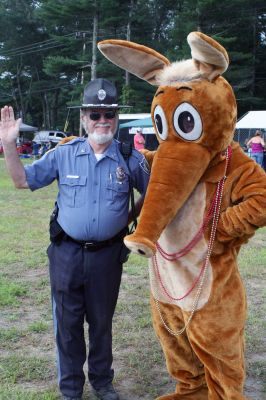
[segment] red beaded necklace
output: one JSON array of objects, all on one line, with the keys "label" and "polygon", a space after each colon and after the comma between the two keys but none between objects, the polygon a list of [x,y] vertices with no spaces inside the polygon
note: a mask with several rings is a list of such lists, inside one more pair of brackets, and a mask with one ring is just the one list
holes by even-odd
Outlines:
[{"label": "red beaded necklace", "polygon": [[168,253],[162,249],[158,242],[155,244],[157,249],[164,259],[171,261],[177,260],[187,254],[198,242],[203,235],[210,221],[212,221],[211,233],[206,256],[199,274],[196,278],[187,292],[183,295],[176,298],[169,294],[162,280],[159,270],[156,255],[154,255],[152,259],[154,268],[156,274],[155,278],[157,278],[163,291],[168,298],[175,301],[180,301],[189,295],[198,283],[198,287],[193,304],[191,313],[184,327],[180,330],[176,332],[173,331],[168,327],[163,319],[160,309],[158,300],[156,298],[156,305],[163,323],[166,328],[171,334],[176,336],[182,334],[188,325],[197,307],[204,282],[215,237],[220,211],[223,191],[230,160],[232,153],[232,149],[230,145],[226,150],[226,160],[225,173],[221,180],[217,183],[217,187],[215,193],[208,211],[199,230],[190,242],[184,247],[176,253]]}]

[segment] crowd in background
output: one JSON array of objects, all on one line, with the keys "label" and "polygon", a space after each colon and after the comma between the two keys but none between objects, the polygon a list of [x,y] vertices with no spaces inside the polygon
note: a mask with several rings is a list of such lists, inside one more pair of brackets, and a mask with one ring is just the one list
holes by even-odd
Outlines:
[{"label": "crowd in background", "polygon": [[[49,150],[54,147],[54,145],[51,141],[47,142],[39,143],[32,141],[26,141],[22,142],[18,142],[17,145],[17,151],[20,156],[24,158],[32,158],[37,159],[41,157]],[[0,142],[0,153],[4,152],[3,151],[2,147]]]},{"label": "crowd in background", "polygon": [[[262,132],[261,130],[256,130],[255,135],[245,140],[245,142],[242,146],[245,153],[260,165],[266,172],[266,147]],[[41,157],[49,150],[57,144],[50,141],[39,143],[32,141],[28,140],[21,142],[17,143],[17,152],[24,158],[32,158],[37,159]],[[145,135],[144,136],[142,128],[137,128],[134,137],[134,149],[140,150],[146,148],[145,144],[146,140]],[[3,153],[2,145],[0,140],[0,154]]]}]

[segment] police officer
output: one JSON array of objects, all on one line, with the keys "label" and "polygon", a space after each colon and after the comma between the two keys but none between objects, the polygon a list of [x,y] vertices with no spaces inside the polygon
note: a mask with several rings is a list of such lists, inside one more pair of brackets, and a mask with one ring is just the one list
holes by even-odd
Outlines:
[{"label": "police officer", "polygon": [[52,233],[52,241],[48,248],[55,334],[57,349],[59,387],[64,400],[81,400],[85,379],[83,367],[86,360],[86,346],[84,338],[84,318],[88,324],[89,339],[88,360],[88,379],[97,398],[104,400],[115,400],[119,398],[112,384],[114,373],[112,366],[112,319],[117,301],[123,264],[126,260],[128,254],[122,240],[127,231],[130,181],[143,197],[148,183],[149,175],[142,155],[134,149],[127,163],[120,151],[119,143],[113,139],[118,123],[118,108],[116,87],[106,79],[95,79],[85,87],[83,103],[80,107],[82,123],[88,138],[76,138],[49,151],[40,159],[24,167],[21,163],[16,151],[16,140],[19,129],[20,120],[15,120],[12,107],[5,106],[1,111],[0,134],[2,138],[7,167],[16,187],[35,190],[48,185],[57,179],[59,188],[57,199],[56,226]]}]

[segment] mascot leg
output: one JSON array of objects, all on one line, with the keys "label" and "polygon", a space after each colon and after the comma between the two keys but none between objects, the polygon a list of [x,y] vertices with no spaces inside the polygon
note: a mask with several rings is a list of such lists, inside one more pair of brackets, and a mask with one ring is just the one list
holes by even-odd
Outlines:
[{"label": "mascot leg", "polygon": [[[178,336],[174,336],[169,333],[162,322],[153,297],[151,303],[154,327],[162,346],[165,355],[168,371],[178,382],[175,393],[160,397],[156,400],[245,400],[246,398],[243,394],[243,389],[245,373],[244,366],[244,338],[243,340],[245,317],[245,299],[239,304],[229,318],[228,308],[223,303],[218,307],[217,299],[211,299],[205,307],[195,313],[186,331]],[[159,303],[162,316],[168,327],[175,332],[182,329],[190,313],[185,312],[175,305]]]},{"label": "mascot leg", "polygon": [[222,306],[219,309],[216,302],[216,314],[212,308],[212,301],[208,305],[194,315],[193,319],[187,330],[190,343],[194,351],[205,366],[205,377],[208,388],[208,400],[242,400],[246,399],[243,393],[244,380],[245,376],[244,357],[244,320],[241,306],[237,308],[238,314],[231,318],[229,317],[228,310]]},{"label": "mascot leg", "polygon": [[[187,336],[185,332],[181,335],[177,337],[170,334],[166,329],[162,323],[156,307],[155,301],[151,297],[151,306],[154,328],[162,346],[166,360],[168,370],[170,375],[174,377],[178,382],[175,393],[159,397],[157,400],[208,400],[208,390],[205,380],[204,367],[192,349]],[[171,328],[175,330],[181,329],[184,325],[184,321],[182,313],[178,307],[160,303],[160,309],[165,319]],[[172,320],[169,322],[169,316],[172,316]]]}]

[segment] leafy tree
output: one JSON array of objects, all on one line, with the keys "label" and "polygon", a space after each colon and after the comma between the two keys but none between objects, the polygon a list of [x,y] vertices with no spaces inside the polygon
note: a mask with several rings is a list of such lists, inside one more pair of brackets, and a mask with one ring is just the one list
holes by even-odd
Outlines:
[{"label": "leafy tree", "polygon": [[[7,90],[8,97],[12,96],[12,102],[21,116],[25,118],[30,111],[31,105],[31,98],[34,91],[33,82],[37,70],[40,71],[42,66],[40,58],[36,57],[31,57],[30,54],[36,54],[37,49],[31,44],[37,40],[44,42],[48,37],[38,29],[38,24],[34,17],[34,13],[36,5],[34,1],[15,1],[3,0],[0,5],[0,18],[2,42],[0,55],[2,60],[0,68],[1,76],[0,86],[3,91]],[[6,98],[1,98],[1,105],[5,103]],[[7,85],[9,81],[9,88],[7,89]]]},{"label": "leafy tree", "polygon": [[80,103],[84,84],[94,77],[105,77],[115,83],[121,95],[120,102],[132,105],[132,112],[149,111],[155,88],[134,76],[130,76],[104,58],[96,49],[96,42],[107,38],[126,39],[151,47],[160,52],[173,61],[189,57],[191,52],[185,39],[190,31],[200,30],[218,40],[227,48],[231,61],[226,76],[234,88],[238,102],[240,115],[251,108],[258,109],[265,107],[266,93],[266,42],[266,6],[263,0],[225,0],[221,3],[217,0],[133,0],[126,2],[119,0],[13,0],[1,0],[0,5],[1,41],[0,46],[0,106],[10,102],[26,122],[30,121],[36,126],[63,129],[68,114],[70,131],[77,132],[79,125],[79,115],[77,111],[67,111],[67,106]]}]

